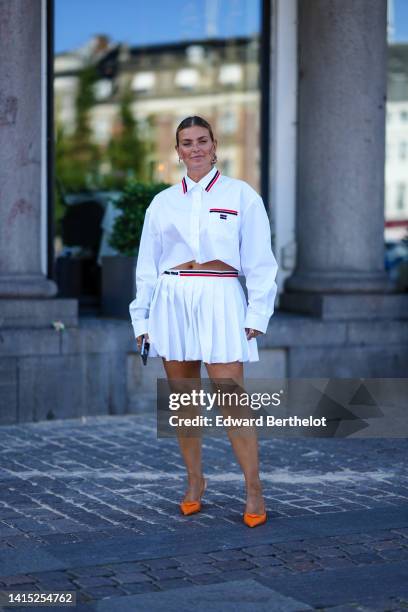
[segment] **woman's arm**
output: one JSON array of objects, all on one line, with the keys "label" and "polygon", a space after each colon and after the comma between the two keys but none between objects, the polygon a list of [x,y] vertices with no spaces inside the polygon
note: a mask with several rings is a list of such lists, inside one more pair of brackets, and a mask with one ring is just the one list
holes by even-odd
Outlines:
[{"label": "woman's arm", "polygon": [[269,220],[261,197],[257,196],[244,211],[240,229],[240,245],[241,267],[246,279],[246,284],[248,295],[248,307],[245,322],[245,327],[265,333],[270,319],[274,311],[274,306],[277,290],[276,277],[278,269],[278,265],[271,248],[271,237]]},{"label": "woman's arm", "polygon": [[158,266],[161,254],[161,238],[159,233],[152,220],[151,204],[146,210],[139,248],[136,270],[136,298],[130,303],[129,308],[130,315],[135,336],[137,338],[143,334],[147,333],[149,313],[151,300],[158,276]]}]

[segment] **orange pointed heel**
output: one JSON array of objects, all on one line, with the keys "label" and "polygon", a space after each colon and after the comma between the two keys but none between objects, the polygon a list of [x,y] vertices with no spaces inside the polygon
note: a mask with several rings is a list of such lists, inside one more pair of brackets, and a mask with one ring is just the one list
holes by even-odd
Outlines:
[{"label": "orange pointed heel", "polygon": [[265,512],[262,514],[258,514],[244,513],[243,519],[245,524],[249,527],[255,527],[262,524],[266,522],[267,518],[267,513]]},{"label": "orange pointed heel", "polygon": [[190,515],[199,512],[201,509],[201,498],[203,495],[207,485],[207,481],[204,477],[204,483],[200,497],[200,500],[196,501],[186,502],[181,502],[180,505],[181,512],[185,515]]}]

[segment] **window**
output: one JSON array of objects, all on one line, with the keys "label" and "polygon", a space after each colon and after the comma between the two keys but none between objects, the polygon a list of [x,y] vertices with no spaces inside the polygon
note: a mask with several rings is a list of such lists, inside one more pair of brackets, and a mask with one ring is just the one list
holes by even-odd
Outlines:
[{"label": "window", "polygon": [[137,117],[139,135],[145,139],[147,140],[150,138],[151,134],[151,126],[149,121],[147,117]]},{"label": "window", "polygon": [[187,89],[192,89],[198,85],[199,76],[197,70],[193,69],[186,68],[179,70],[176,74],[175,81],[176,85],[180,88]]},{"label": "window", "polygon": [[229,158],[224,158],[219,164],[221,172],[226,175],[233,175],[233,165],[232,160],[228,159]]},{"label": "window", "polygon": [[236,85],[240,83],[242,79],[242,66],[239,64],[228,64],[221,66],[219,74],[219,82],[224,85]]},{"label": "window", "polygon": [[397,194],[396,207],[398,211],[401,211],[405,209],[406,189],[406,184],[402,183],[399,183],[397,187]]},{"label": "window", "polygon": [[[132,177],[143,182],[179,183],[187,166],[178,162],[175,134],[179,123],[188,116],[200,115],[210,123],[217,141],[217,166],[225,175],[246,181],[260,193],[260,166],[268,174],[268,160],[261,153],[261,147],[268,148],[266,127],[259,127],[260,118],[267,109],[261,104],[260,71],[269,46],[269,26],[264,28],[265,9],[273,1],[225,0],[185,0],[175,3],[106,0],[90,2],[50,0],[49,5],[55,5],[55,44],[54,67],[55,174],[59,189],[54,189],[56,210],[54,227],[58,242],[64,249],[64,216],[68,213],[61,194],[74,195],[83,190],[85,198],[105,205],[108,197],[104,190],[121,192]],[[100,283],[94,273],[99,271],[100,254],[95,247],[88,260],[86,279],[79,301],[80,311],[98,310],[100,302]],[[408,139],[403,130],[389,138],[394,144],[394,158],[398,158],[399,141]],[[398,113],[408,108],[399,97],[394,108],[394,122],[403,127]],[[65,266],[64,275],[57,278],[62,295],[71,290],[72,282],[65,287]],[[82,221],[76,225],[73,241],[80,245]],[[392,207],[395,212],[396,184],[392,191]],[[81,131],[86,119],[88,129]]]},{"label": "window", "polygon": [[223,113],[222,114],[219,120],[220,131],[225,134],[232,134],[236,132],[237,128],[237,117],[236,112],[232,110],[228,110]]},{"label": "window", "polygon": [[198,45],[192,45],[186,48],[186,55],[189,62],[189,63],[194,64],[202,64],[204,60],[205,55],[205,51],[203,47]]},{"label": "window", "polygon": [[[408,182],[405,178],[408,155],[408,55],[406,51],[406,45],[402,45],[394,40],[388,39],[388,53],[386,105],[387,118],[386,131],[386,152],[385,177],[387,185],[385,204],[385,221],[405,220],[408,213],[408,204],[407,197]],[[393,241],[403,239],[405,230],[402,226],[398,228],[386,223],[385,228],[385,241]],[[394,2],[390,0],[389,5],[394,6],[395,14],[395,23],[398,22],[397,15],[400,11],[399,20],[403,20],[402,7],[407,2]]]},{"label": "window", "polygon": [[[151,156],[159,157],[164,169],[158,171],[158,166],[147,167],[148,155],[143,156],[141,175],[158,177],[169,183],[178,182],[180,169],[174,146],[176,129],[182,119],[194,115],[201,115],[212,125],[220,147],[228,149],[228,171],[231,176],[247,181],[260,192],[258,163],[254,156],[247,157],[245,150],[249,147],[255,153],[260,148],[262,131],[258,126],[261,109],[260,72],[260,51],[268,46],[268,41],[263,41],[262,2],[243,0],[216,1],[189,0],[173,5],[168,4],[169,10],[163,13],[163,3],[156,0],[146,3],[123,1],[103,0],[103,10],[85,14],[84,6],[93,3],[55,0],[55,119],[67,132],[75,127],[77,93],[80,86],[80,69],[86,66],[94,69],[91,76],[95,95],[89,101],[93,129],[89,137],[99,148],[97,160],[89,165],[98,182],[98,166],[108,158],[112,163],[112,174],[120,180],[124,173],[121,169],[122,159],[132,163],[128,152],[105,146],[110,139],[120,140],[119,118],[122,101],[138,120],[135,130]],[[76,24],[85,22],[88,34],[78,35]],[[133,95],[130,100],[123,96],[129,85]],[[401,103],[394,113],[399,122],[399,111],[406,107]],[[125,138],[116,145],[125,149]],[[115,19],[119,6],[121,20]],[[149,124],[142,120],[150,116]]]},{"label": "window", "polygon": [[132,90],[138,92],[147,91],[153,88],[155,84],[155,74],[152,72],[139,72],[133,77],[132,82]]},{"label": "window", "polygon": [[102,79],[97,81],[94,86],[94,90],[95,96],[97,100],[102,100],[107,98],[111,95],[112,91],[112,81],[109,79]]},{"label": "window", "polygon": [[107,143],[111,135],[112,126],[111,123],[111,118],[108,114],[107,116],[101,116],[93,117],[91,122],[95,140],[101,144]]}]

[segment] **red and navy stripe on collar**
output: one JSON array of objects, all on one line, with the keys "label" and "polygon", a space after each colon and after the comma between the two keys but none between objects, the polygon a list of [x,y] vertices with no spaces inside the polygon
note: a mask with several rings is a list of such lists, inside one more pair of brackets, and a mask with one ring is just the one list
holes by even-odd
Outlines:
[{"label": "red and navy stripe on collar", "polygon": [[[214,185],[215,183],[218,179],[220,175],[220,173],[217,169],[216,171],[205,188],[205,189],[208,193]],[[182,182],[182,187],[184,195],[188,191],[187,184],[185,177],[183,177]]]},{"label": "red and navy stripe on collar", "polygon": [[220,172],[217,170],[210,181],[205,188],[206,191],[210,191],[210,190],[218,179],[220,175]]}]

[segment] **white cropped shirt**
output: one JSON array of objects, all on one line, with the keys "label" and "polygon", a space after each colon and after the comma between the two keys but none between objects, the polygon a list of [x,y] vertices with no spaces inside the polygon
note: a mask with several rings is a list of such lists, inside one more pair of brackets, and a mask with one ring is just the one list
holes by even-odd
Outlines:
[{"label": "white cropped shirt", "polygon": [[186,174],[179,183],[165,189],[155,196],[146,211],[136,267],[136,298],[128,305],[135,337],[148,332],[149,308],[158,276],[165,270],[193,260],[200,264],[213,260],[221,260],[238,270],[245,278],[248,296],[248,304],[245,327],[265,332],[273,312],[277,289],[276,278],[278,265],[271,248],[270,224],[262,199],[256,191],[245,181],[224,176],[215,167],[197,183]]}]

